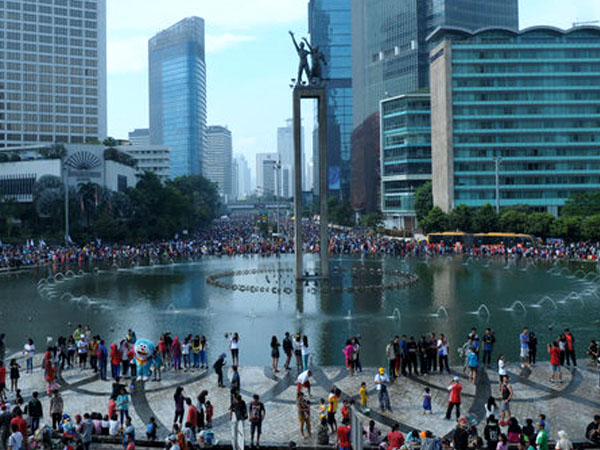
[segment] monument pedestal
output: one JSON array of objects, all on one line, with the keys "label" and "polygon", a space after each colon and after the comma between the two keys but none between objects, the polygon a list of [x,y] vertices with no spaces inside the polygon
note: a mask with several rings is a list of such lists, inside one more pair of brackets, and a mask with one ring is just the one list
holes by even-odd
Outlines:
[{"label": "monument pedestal", "polygon": [[320,239],[320,279],[329,280],[329,261],[328,212],[328,185],[327,142],[326,91],[323,86],[303,85],[296,85],[293,90],[293,124],[294,146],[294,204],[295,226],[295,278],[300,281],[303,277],[303,257],[302,206],[302,181],[301,110],[301,100],[306,99],[316,99],[318,103],[318,153],[319,165]]}]

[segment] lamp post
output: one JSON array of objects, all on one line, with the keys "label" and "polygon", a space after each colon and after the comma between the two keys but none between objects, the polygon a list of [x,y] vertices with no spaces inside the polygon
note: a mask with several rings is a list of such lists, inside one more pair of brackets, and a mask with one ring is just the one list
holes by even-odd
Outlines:
[{"label": "lamp post", "polygon": [[496,209],[496,213],[499,214],[500,212],[500,189],[499,176],[500,166],[502,162],[502,157],[500,156],[495,156],[493,159],[495,166],[495,187]]},{"label": "lamp post", "polygon": [[276,179],[275,182],[275,192],[276,210],[277,230],[277,234],[280,234],[280,225],[279,202],[279,198],[280,180],[279,178],[281,174],[281,161],[277,161],[274,166]]}]

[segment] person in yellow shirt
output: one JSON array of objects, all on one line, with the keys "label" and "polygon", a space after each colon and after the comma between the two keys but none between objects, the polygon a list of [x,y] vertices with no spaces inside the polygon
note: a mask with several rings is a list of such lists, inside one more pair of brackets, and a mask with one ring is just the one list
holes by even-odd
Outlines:
[{"label": "person in yellow shirt", "polygon": [[320,419],[327,418],[327,407],[325,403],[325,399],[324,398],[320,398],[319,405]]},{"label": "person in yellow shirt", "polygon": [[360,404],[362,409],[363,409],[363,412],[367,410],[368,410],[368,401],[367,386],[365,382],[362,382],[359,389]]}]

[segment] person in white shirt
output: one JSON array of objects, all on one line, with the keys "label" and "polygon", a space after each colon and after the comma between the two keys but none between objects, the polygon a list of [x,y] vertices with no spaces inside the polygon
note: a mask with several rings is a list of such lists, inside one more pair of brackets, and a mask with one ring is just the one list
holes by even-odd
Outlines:
[{"label": "person in white shirt", "polygon": [[450,374],[449,363],[448,365],[449,344],[444,335],[440,333],[440,338],[437,342],[438,355],[439,365],[439,370],[442,374],[445,365],[446,370],[448,374]]},{"label": "person in white shirt", "polygon": [[309,363],[310,351],[308,340],[308,338],[305,334],[302,339],[301,348],[301,353],[303,365],[303,370],[308,370]]},{"label": "person in white shirt", "polygon": [[388,391],[388,387],[390,383],[390,380],[388,376],[385,372],[384,368],[380,367],[377,374],[374,379],[376,385],[376,389],[378,392],[378,396],[381,409],[385,411],[386,407],[391,412],[390,400]]},{"label": "person in white shirt", "polygon": [[181,347],[182,353],[183,363],[184,367],[184,371],[186,371],[190,369],[191,363],[190,359],[191,349],[192,346],[189,337],[185,338],[183,343]]},{"label": "person in white shirt", "polygon": [[301,392],[303,387],[307,388],[308,395],[310,399],[311,395],[311,391],[310,378],[312,376],[312,372],[309,370],[305,370],[305,371],[299,374],[297,378],[297,393]]},{"label": "person in white shirt", "polygon": [[23,446],[23,438],[22,433],[19,432],[17,424],[12,424],[11,427],[12,434],[10,436],[8,440],[7,447],[8,450],[22,450]]},{"label": "person in white shirt", "polygon": [[33,369],[33,359],[35,351],[35,346],[33,341],[30,337],[25,344],[24,346],[23,353],[25,355],[26,361],[26,373],[32,373]]},{"label": "person in white shirt", "polygon": [[556,441],[555,450],[571,450],[573,449],[573,445],[570,440],[569,440],[566,432],[562,430],[558,432],[558,438],[560,438]]},{"label": "person in white shirt", "polygon": [[501,390],[504,377],[505,376],[507,375],[506,362],[504,354],[501,354],[498,359],[498,365],[499,385],[499,389]]}]

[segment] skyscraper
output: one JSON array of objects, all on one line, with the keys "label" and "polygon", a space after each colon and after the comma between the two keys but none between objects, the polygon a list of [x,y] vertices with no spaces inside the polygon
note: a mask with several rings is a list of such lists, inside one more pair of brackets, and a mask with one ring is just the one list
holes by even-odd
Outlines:
[{"label": "skyscraper", "polygon": [[265,186],[264,175],[264,161],[268,160],[276,162],[279,161],[279,155],[276,153],[256,153],[256,188],[259,195],[266,191],[265,190],[271,189],[271,192],[273,192],[273,181],[269,186]]},{"label": "skyscraper", "polygon": [[429,45],[427,38],[437,27],[448,25],[472,30],[493,26],[518,30],[518,0],[352,0],[352,39],[353,121],[354,131],[352,137],[352,203],[355,208],[370,211],[377,209],[380,203],[377,195],[363,195],[378,189],[377,173],[369,170],[361,164],[371,155],[376,156],[379,152],[379,129],[365,124],[380,120],[378,113],[380,100],[429,88]]},{"label": "skyscraper", "polygon": [[207,129],[207,145],[204,164],[204,176],[211,181],[217,184],[221,195],[232,196],[232,138],[231,131],[222,126],[209,126]]},{"label": "skyscraper", "polygon": [[149,40],[150,131],[152,144],[168,145],[171,149],[171,177],[203,173],[204,156],[206,149],[206,81],[204,19],[197,17],[189,17],[162,31]]},{"label": "skyscraper", "polygon": [[106,135],[106,0],[58,2],[30,1],[2,1],[0,9],[1,30],[0,73],[0,147],[15,146],[37,143],[80,143],[93,142],[104,139]]},{"label": "skyscraper", "polygon": [[[236,165],[232,171],[233,177],[233,184],[237,186],[237,195],[235,198],[240,199],[246,197],[251,191],[251,176],[250,169],[248,163],[246,159],[243,154],[239,154],[235,156],[234,161]],[[237,171],[234,170],[237,165]],[[236,188],[232,188],[232,190],[236,189]]]},{"label": "skyscraper", "polygon": [[[327,61],[327,65],[322,66],[324,76],[327,80],[326,88],[327,100],[327,138],[329,177],[329,189],[332,194],[348,198],[350,190],[350,137],[353,125],[352,112],[352,41],[351,18],[351,0],[310,0],[309,7],[309,29],[312,45],[317,45]],[[319,161],[313,154],[313,161]]]}]

